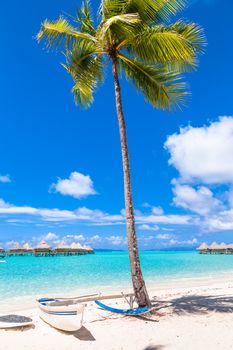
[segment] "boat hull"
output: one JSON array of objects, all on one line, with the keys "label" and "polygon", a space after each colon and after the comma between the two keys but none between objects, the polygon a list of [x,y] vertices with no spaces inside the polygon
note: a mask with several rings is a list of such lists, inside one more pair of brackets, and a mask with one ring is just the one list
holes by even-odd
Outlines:
[{"label": "boat hull", "polygon": [[20,328],[31,326],[33,325],[33,321],[31,318],[23,316],[17,315],[0,315],[0,329]]},{"label": "boat hull", "polygon": [[43,302],[37,301],[39,302],[40,314],[41,319],[48,324],[57,329],[68,332],[73,332],[78,330],[82,327],[84,310],[86,305],[85,304],[59,305],[52,305],[60,302],[54,298],[54,302],[51,301],[47,302]]}]

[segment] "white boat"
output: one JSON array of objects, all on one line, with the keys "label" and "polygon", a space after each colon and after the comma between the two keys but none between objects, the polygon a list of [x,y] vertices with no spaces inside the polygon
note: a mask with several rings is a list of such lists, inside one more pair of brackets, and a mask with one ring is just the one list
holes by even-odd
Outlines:
[{"label": "white boat", "polygon": [[11,314],[7,315],[1,315],[0,318],[0,329],[19,328],[20,328],[33,325],[33,321],[31,318],[23,316]]},{"label": "white boat", "polygon": [[63,300],[55,299],[50,299],[42,298],[38,300],[40,311],[40,315],[41,319],[53,327],[57,329],[69,332],[73,332],[78,330],[82,327],[83,321],[83,317],[84,311],[86,304],[68,304],[63,302]]},{"label": "white boat", "polygon": [[[102,300],[120,298],[124,297],[126,299],[129,303],[132,308],[132,304],[133,306],[134,293],[121,293],[108,295],[104,295],[100,293],[86,295],[70,298],[41,298],[37,300],[40,310],[40,317],[47,323],[57,329],[70,332],[76,331],[82,327],[84,310],[87,302],[98,300]],[[127,297],[131,299],[128,301]]]}]

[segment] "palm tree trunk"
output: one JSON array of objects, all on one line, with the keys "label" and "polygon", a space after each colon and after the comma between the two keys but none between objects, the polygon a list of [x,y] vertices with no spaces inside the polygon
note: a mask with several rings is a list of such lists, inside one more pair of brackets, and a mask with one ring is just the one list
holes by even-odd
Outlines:
[{"label": "palm tree trunk", "polygon": [[124,179],[124,188],[125,200],[126,218],[127,234],[130,263],[132,282],[137,303],[141,307],[148,306],[148,308],[151,304],[146,288],[141,269],[138,251],[134,213],[134,209],[133,205],[130,172],[129,156],[128,151],[127,139],[125,122],[122,108],[121,93],[118,75],[117,59],[114,56],[112,59],[112,68],[114,80],[115,93],[116,107],[118,119],[121,145],[123,167]]}]

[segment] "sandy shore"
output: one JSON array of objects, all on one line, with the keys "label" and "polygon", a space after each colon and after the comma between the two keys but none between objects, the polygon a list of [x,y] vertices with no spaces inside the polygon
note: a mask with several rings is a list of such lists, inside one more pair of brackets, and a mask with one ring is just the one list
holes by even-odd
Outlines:
[{"label": "sandy shore", "polygon": [[[45,324],[39,317],[38,309],[21,310],[18,314],[32,317],[35,327],[23,330],[0,330],[0,350],[73,350],[77,349],[90,350],[104,349],[109,350],[154,350],[165,349],[200,350],[208,348],[215,349],[233,349],[233,334],[232,330],[233,318],[233,283],[221,280],[211,280],[204,284],[202,279],[199,283],[195,280],[191,286],[184,286],[179,282],[178,287],[174,285],[163,289],[155,289],[150,291],[151,297],[155,298],[156,303],[164,306],[156,314],[142,318],[126,317],[111,314],[98,308],[93,304],[89,304],[85,313],[84,327],[72,335],[58,331]],[[119,305],[119,301],[111,301],[112,305]]]}]

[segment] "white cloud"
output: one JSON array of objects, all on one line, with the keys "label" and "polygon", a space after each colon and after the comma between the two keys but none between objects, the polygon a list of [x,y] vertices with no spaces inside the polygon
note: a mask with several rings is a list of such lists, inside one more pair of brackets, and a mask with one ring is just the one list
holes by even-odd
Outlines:
[{"label": "white cloud", "polygon": [[173,165],[180,172],[180,181],[188,183],[189,182],[196,182],[208,184],[212,184],[233,183],[233,117],[229,116],[230,117],[220,117],[218,121],[212,122],[209,126],[197,127],[188,127],[180,129],[180,133],[169,136],[165,144],[165,148],[170,152],[169,164]]},{"label": "white cloud", "polygon": [[151,208],[152,207],[151,204],[147,203],[149,202],[144,202],[144,204],[143,202],[141,206],[145,208]]},{"label": "white cloud", "polygon": [[158,234],[156,237],[157,239],[162,240],[169,240],[175,237],[173,236],[175,235],[169,234]]},{"label": "white cloud", "polygon": [[118,235],[112,235],[112,236],[105,238],[110,242],[112,243],[110,244],[117,245],[123,245],[127,243],[126,238]]},{"label": "white cloud", "polygon": [[152,213],[155,215],[163,215],[164,213],[163,209],[159,206],[157,207],[153,207],[152,209]]},{"label": "white cloud", "polygon": [[3,183],[10,183],[11,181],[10,176],[8,175],[0,175],[0,182]]},{"label": "white cloud", "polygon": [[5,244],[5,246],[10,247],[18,243],[19,242],[17,242],[13,240],[9,241],[8,240]]},{"label": "white cloud", "polygon": [[93,244],[98,243],[102,241],[102,238],[98,235],[94,235],[88,238],[88,243],[89,243]]},{"label": "white cloud", "polygon": [[44,240],[49,241],[57,240],[59,238],[58,235],[52,232],[47,233],[44,237],[43,235],[43,238]]},{"label": "white cloud", "polygon": [[64,179],[58,178],[58,179],[57,183],[52,184],[50,188],[51,189],[55,189],[55,190],[63,195],[66,195],[71,196],[78,199],[89,195],[93,195],[97,192],[94,190],[93,183],[89,175],[84,175],[78,172],[72,172],[69,177],[68,179]]},{"label": "white cloud", "polygon": [[72,234],[69,234],[67,235],[63,238],[77,241],[84,241],[85,239],[85,237],[81,234],[76,235]]},{"label": "white cloud", "polygon": [[89,220],[94,217],[97,219],[103,217],[104,215],[104,213],[102,211],[98,210],[93,210],[85,207],[81,207],[77,209],[74,212],[77,217],[82,220]]},{"label": "white cloud", "polygon": [[143,223],[150,224],[157,224],[161,223],[162,224],[181,225],[188,225],[192,223],[192,216],[188,215],[156,215],[148,214],[150,215],[145,215],[136,217],[137,224],[138,223],[145,224]]},{"label": "white cloud", "polygon": [[205,218],[200,224],[202,227],[203,231],[213,232],[228,231],[232,231],[233,229],[233,209],[232,209],[221,211],[215,215],[210,216]]},{"label": "white cloud", "polygon": [[4,201],[4,200],[0,198],[0,208],[4,209],[2,208],[7,208],[11,205],[10,204]]},{"label": "white cloud", "polygon": [[226,193],[228,201],[230,208],[233,208],[233,187],[231,187],[229,191]]},{"label": "white cloud", "polygon": [[[0,214],[4,215],[5,220],[9,220],[9,216],[18,219],[25,219],[25,216],[35,220],[39,220],[56,224],[59,222],[79,223],[85,223],[89,225],[96,225],[100,226],[113,225],[121,225],[125,224],[125,217],[123,211],[119,214],[110,214],[100,210],[85,208],[87,207],[81,207],[74,210],[69,210],[54,208],[36,208],[28,206],[16,206],[6,202],[2,199],[0,199]],[[135,220],[138,225],[151,225],[154,231],[157,230],[156,224],[161,223],[175,225],[191,225],[193,217],[189,215],[154,215],[153,212],[144,214],[139,212],[139,215],[136,215]]]},{"label": "white cloud", "polygon": [[0,199],[0,214],[13,215],[24,215],[37,216],[42,218],[42,220],[49,221],[66,221],[77,220],[77,215],[72,211],[66,210],[62,210],[55,208],[50,209],[42,208],[36,208],[28,206],[16,206],[12,204],[6,202],[2,199]]},{"label": "white cloud", "polygon": [[207,215],[216,211],[223,209],[223,204],[216,197],[215,199],[213,193],[207,187],[201,186],[197,190],[192,187],[188,185],[180,185],[178,182],[173,189],[174,196],[173,201],[176,206],[184,208],[192,211],[201,215]]},{"label": "white cloud", "polygon": [[159,226],[156,225],[152,226],[151,226],[147,224],[143,224],[139,226],[139,229],[145,231],[157,231],[159,230]]},{"label": "white cloud", "polygon": [[[221,117],[216,121],[211,123],[207,126],[196,128],[190,126],[186,128],[182,128],[179,133],[169,136],[165,144],[165,148],[170,152],[169,164],[173,165],[179,172],[179,178],[172,181],[174,194],[173,203],[178,207],[192,211],[200,216],[192,216],[190,222],[202,231],[215,232],[233,230],[233,136],[233,116]],[[216,198],[215,192],[209,187],[212,185],[219,185],[220,199]],[[220,187],[222,185],[229,185],[229,191],[223,193]]]},{"label": "white cloud", "polygon": [[196,238],[192,238],[194,239],[184,240],[180,241],[175,239],[172,239],[169,241],[170,245],[177,246],[189,246],[196,245],[198,241],[197,240]]},{"label": "white cloud", "polygon": [[111,215],[102,211],[89,209],[85,207],[82,207],[72,211],[70,210],[63,210],[56,208],[50,208],[52,209],[44,208],[36,208],[28,206],[16,206],[12,204],[6,202],[2,199],[0,199],[0,214],[15,216],[22,215],[28,215],[32,217],[40,217],[42,220],[54,222],[59,221],[77,221],[93,223],[106,224],[111,222],[115,222],[124,220],[124,217],[121,215]]},{"label": "white cloud", "polygon": [[61,239],[58,235],[53,232],[49,232],[46,234],[35,236],[34,235],[31,239],[31,244],[34,246],[36,246],[39,242],[44,241],[50,242],[48,243],[51,245],[53,245],[58,244]]}]

